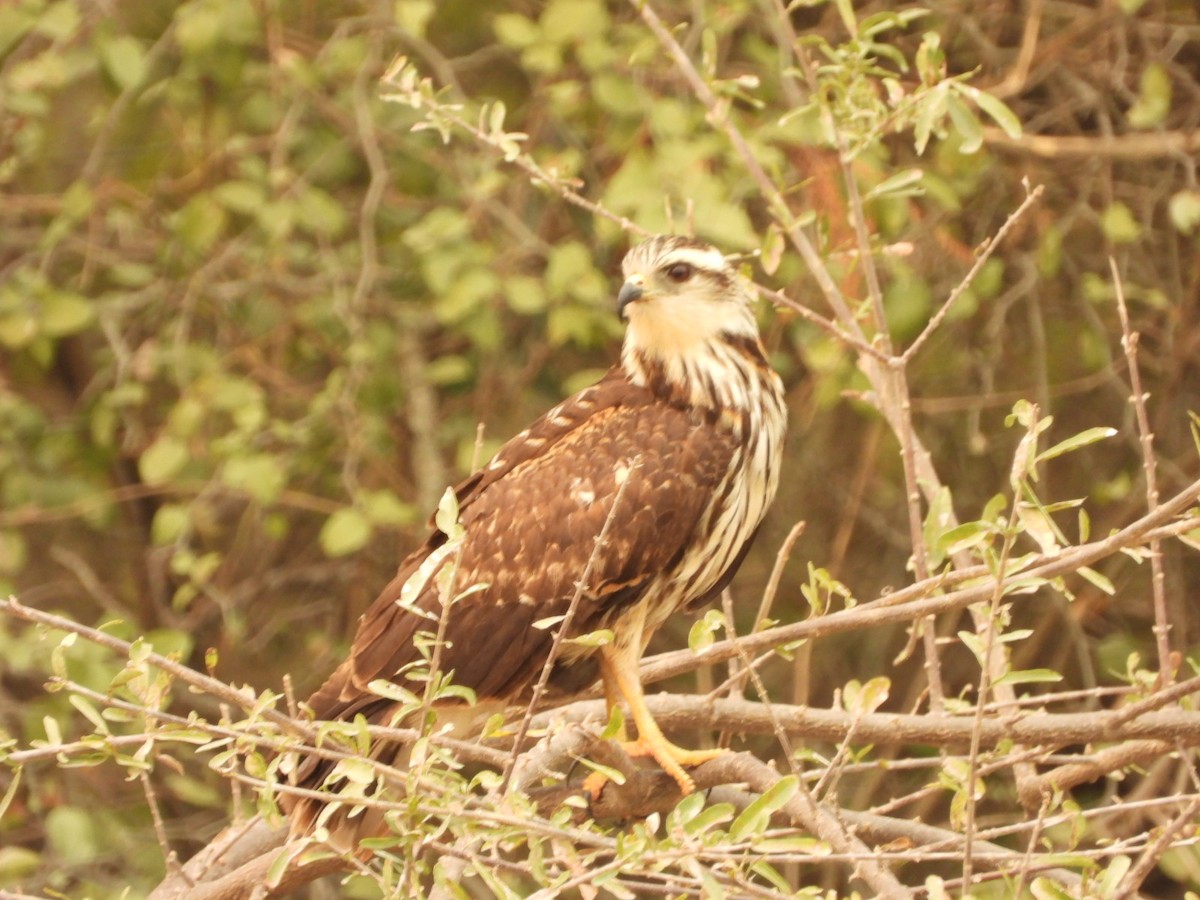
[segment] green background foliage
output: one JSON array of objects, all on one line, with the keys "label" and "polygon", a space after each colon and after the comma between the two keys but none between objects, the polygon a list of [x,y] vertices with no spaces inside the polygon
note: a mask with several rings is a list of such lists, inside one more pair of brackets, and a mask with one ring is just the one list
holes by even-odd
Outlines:
[{"label": "green background foliage", "polygon": [[[417,538],[443,489],[549,405],[588,382],[613,361],[620,331],[611,306],[627,235],[506,162],[503,153],[457,133],[448,141],[420,110],[381,98],[380,76],[401,53],[483,132],[499,135],[588,198],[650,230],[692,230],[733,252],[777,245],[762,195],[630,5],[600,0],[335,2],[18,0],[0,7],[0,591],[132,639],[136,634],[231,683],[277,688],[288,672],[302,697],[342,658],[356,618]],[[835,4],[800,4],[790,19],[827,68],[821,74],[848,140],[876,243],[911,250],[881,256],[892,339],[909,343],[1034,183],[1047,193],[989,262],[909,369],[918,428],[968,520],[1005,484],[1017,438],[1002,421],[1021,396],[1053,414],[1055,440],[1103,424],[1121,437],[1047,466],[1042,496],[1086,497],[1093,535],[1126,523],[1145,500],[1107,256],[1118,262],[1140,343],[1164,497],[1197,473],[1187,411],[1200,409],[1200,204],[1194,136],[1200,124],[1200,20],[1191,2],[1035,3],[1040,30],[1031,36],[1023,3],[929,1],[929,14],[856,40],[861,55],[823,53],[851,37]],[[763,311],[766,341],[787,386],[792,423],[784,487],[736,590],[748,625],[780,542],[797,519],[808,521],[772,615],[786,621],[807,615],[808,560],[866,597],[905,581],[909,544],[900,453],[883,420],[857,396],[865,385],[850,348],[799,318]],[[701,71],[718,76],[736,118],[773,181],[812,218],[821,248],[848,296],[864,296],[835,156],[816,110],[791,87],[764,3],[660,4]],[[23,784],[0,820],[0,884],[102,897],[153,886],[163,869],[141,786],[116,770],[42,767]],[[1116,596],[1089,587],[1020,614],[1036,636],[1021,646],[1019,668],[1053,667],[1080,688],[1115,682],[1133,650],[1152,657],[1147,575],[1131,563],[1107,567]],[[825,705],[849,678],[892,677],[891,709],[912,710],[923,691],[918,662],[891,664],[907,640],[900,626],[818,643],[810,676],[767,670],[782,698]],[[61,694],[45,694],[53,636],[0,622],[0,727],[21,745],[47,736],[47,717],[70,739],[89,728]],[[170,837],[185,854],[227,818],[228,790],[204,765],[185,759],[154,774]],[[1175,648],[1190,649],[1198,636],[1187,606],[1197,566],[1174,552],[1167,557]],[[82,644],[71,649],[71,678],[102,691],[122,662]],[[798,257],[786,252],[766,282],[818,307],[818,293]],[[945,659],[949,685],[973,684],[972,656],[960,647]],[[898,112],[878,90],[889,81],[926,99]],[[988,97],[944,86],[964,72]],[[689,622],[664,633],[661,646],[682,646]],[[856,3],[859,22],[893,4]]]}]

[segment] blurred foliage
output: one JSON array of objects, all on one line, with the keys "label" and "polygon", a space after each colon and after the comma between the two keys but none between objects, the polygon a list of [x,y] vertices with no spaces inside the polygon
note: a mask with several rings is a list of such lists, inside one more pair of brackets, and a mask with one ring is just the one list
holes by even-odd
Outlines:
[{"label": "blurred foliage", "polygon": [[[609,302],[626,236],[505,163],[505,152],[431,128],[422,110],[380,100],[379,77],[401,52],[471,121],[489,103],[495,126],[558,178],[648,230],[692,229],[733,252],[771,246],[765,201],[629,5],[601,0],[335,2],[18,0],[0,10],[0,592],[150,641],[202,669],[208,659],[223,680],[275,688],[289,671],[302,695],[340,660],[355,619],[417,537],[440,492],[538,413],[609,365],[620,332]],[[1087,497],[1094,535],[1128,521],[1145,502],[1107,256],[1119,264],[1138,331],[1165,496],[1198,471],[1186,411],[1200,409],[1200,201],[1194,136],[1200,128],[1200,20],[1191,0],[1091,3],[928,0],[927,13],[878,18],[891,4],[798,4],[790,21],[817,55],[878,243],[914,250],[885,256],[885,301],[894,340],[911,341],[1033,182],[1047,195],[988,264],[910,368],[918,427],[965,517],[973,520],[1008,476],[1015,441],[1002,419],[1020,396],[1053,413],[1058,438],[1101,425],[1122,436],[1045,467],[1043,496]],[[773,613],[784,620],[806,614],[807,559],[864,598],[903,578],[909,548],[900,458],[878,415],[853,397],[863,386],[851,349],[784,312],[763,318],[774,359],[787,383],[793,422],[785,486],[738,587],[750,617],[777,547],[795,519],[809,522]],[[864,294],[830,134],[787,79],[767,4],[722,0],[660,9],[706,74],[721,73],[726,99],[771,177],[812,220],[848,296]],[[102,897],[155,884],[162,866],[141,787],[109,769],[54,770],[30,774],[0,819],[0,884]],[[1117,598],[1084,584],[1075,602],[1020,612],[1041,635],[1021,644],[1019,669],[1056,668],[1081,688],[1116,678],[1133,650],[1150,656],[1148,580],[1132,563],[1103,572]],[[86,729],[64,696],[41,691],[58,637],[0,622],[0,728],[20,741]],[[873,646],[821,642],[806,695],[825,704],[842,683],[892,672],[894,709],[912,709],[922,688],[915,665],[888,668],[906,640],[899,630],[872,632]],[[204,768],[188,764],[156,785],[172,841],[181,849],[213,832],[228,814],[224,785]],[[1196,643],[1185,590],[1197,564],[1167,558],[1177,648]],[[95,647],[72,649],[71,678],[101,691],[121,666]],[[769,281],[798,299],[818,296],[799,260],[786,252]],[[948,683],[973,683],[970,656],[946,659]],[[682,646],[687,622],[664,639]]]}]

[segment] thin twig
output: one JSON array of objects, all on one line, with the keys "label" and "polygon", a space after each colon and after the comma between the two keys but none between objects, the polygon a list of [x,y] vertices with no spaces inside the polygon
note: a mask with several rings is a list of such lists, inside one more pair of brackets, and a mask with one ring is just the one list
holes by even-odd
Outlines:
[{"label": "thin twig", "polygon": [[1200,799],[1194,799],[1174,817],[1170,823],[1163,827],[1122,878],[1113,896],[1114,900],[1127,900],[1136,894],[1142,882],[1158,864],[1163,853],[1170,847],[1173,840],[1184,828],[1192,824],[1196,813],[1200,808]]},{"label": "thin twig", "polygon": [[[1153,511],[1160,501],[1157,483],[1157,462],[1153,446],[1153,437],[1145,402],[1148,395],[1143,391],[1137,353],[1139,334],[1131,329],[1125,299],[1122,280],[1115,260],[1110,255],[1109,262],[1113,280],[1122,332],[1122,347],[1127,361],[1132,393],[1130,400],[1134,407],[1146,482],[1147,509]],[[1156,639],[1160,686],[1169,687],[1174,677],[1169,638],[1171,629],[1165,595],[1165,577],[1159,540],[1152,539],[1149,546],[1155,623],[1152,629]]]},{"label": "thin twig", "polygon": [[896,360],[897,364],[908,364],[940,325],[953,306],[973,283],[979,272],[1015,225],[1040,198],[1044,192],[1044,185],[1038,185],[1026,193],[1024,200],[1007,218],[997,231],[977,250],[974,263],[968,272],[959,282],[912,343]]},{"label": "thin twig", "polygon": [[[1014,494],[995,575],[994,586],[986,618],[982,619],[982,627],[986,629],[974,713],[974,723],[968,761],[962,877],[963,885],[969,888],[972,878],[972,858],[976,819],[977,800],[975,786],[979,766],[980,734],[988,694],[993,682],[991,661],[998,645],[1000,602],[1004,595],[1004,576],[1018,532],[1018,518],[1021,505],[1020,491],[1025,482],[1025,470],[1017,464],[1022,462],[1019,449],[1011,478]],[[1038,426],[1038,411],[1035,405],[1031,411],[1029,424],[1020,446],[1029,446],[1036,437]]]},{"label": "thin twig", "polygon": [[789,561],[796,542],[803,533],[806,527],[806,522],[800,521],[792,526],[777,552],[775,562],[773,567],[752,625],[751,633],[757,632],[770,613],[777,593],[784,569]]},{"label": "thin twig", "polygon": [[[202,674],[182,664],[151,651],[144,654],[145,661],[172,676],[214,697],[249,712],[254,712],[259,699],[251,690],[239,691],[216,679]],[[14,595],[5,600],[0,600],[0,612],[23,620],[80,635],[92,643],[106,647],[126,656],[130,655],[132,648],[130,643],[98,630],[72,621],[63,617],[37,610],[20,603]],[[278,726],[286,732],[310,741],[315,741],[316,735],[312,728],[270,707],[265,707],[256,713],[267,721]]]}]

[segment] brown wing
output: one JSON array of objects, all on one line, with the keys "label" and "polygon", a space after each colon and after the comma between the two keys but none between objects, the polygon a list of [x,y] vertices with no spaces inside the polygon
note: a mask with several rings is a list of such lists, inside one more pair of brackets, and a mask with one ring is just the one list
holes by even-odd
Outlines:
[{"label": "brown wing", "polygon": [[[541,670],[552,643],[552,630],[532,627],[540,619],[565,613],[615,499],[624,473],[638,459],[604,546],[599,550],[571,632],[582,633],[601,627],[616,608],[639,599],[653,575],[671,566],[688,545],[697,521],[735,453],[735,439],[698,413],[661,402],[614,370],[603,380],[545,415],[504,447],[489,466],[459,486],[460,520],[466,532],[458,553],[457,590],[486,585],[456,601],[449,618],[441,666],[482,698],[509,698],[527,688]],[[397,605],[402,586],[444,545],[445,537],[437,533],[403,563],[397,575],[363,617],[349,658],[309,702],[320,718],[341,718],[387,706],[365,688],[373,679],[389,679],[420,658],[412,642],[417,631],[434,631],[435,623]],[[412,604],[436,616],[441,606],[435,578],[428,578]]]}]

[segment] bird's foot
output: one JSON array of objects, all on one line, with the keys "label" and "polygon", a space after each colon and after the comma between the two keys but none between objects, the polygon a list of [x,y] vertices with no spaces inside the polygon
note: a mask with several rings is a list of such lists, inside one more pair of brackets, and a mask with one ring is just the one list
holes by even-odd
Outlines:
[{"label": "bird's foot", "polygon": [[[637,740],[618,742],[624,752],[632,758],[652,757],[663,770],[676,781],[682,794],[686,796],[695,791],[695,782],[684,768],[701,765],[730,751],[723,749],[690,750],[682,748],[659,736],[657,740],[641,736]],[[593,772],[583,782],[584,789],[593,800],[597,800],[609,778],[601,772]]]}]

